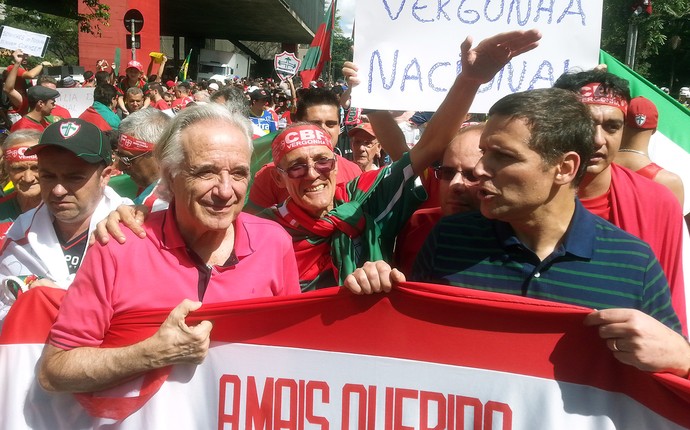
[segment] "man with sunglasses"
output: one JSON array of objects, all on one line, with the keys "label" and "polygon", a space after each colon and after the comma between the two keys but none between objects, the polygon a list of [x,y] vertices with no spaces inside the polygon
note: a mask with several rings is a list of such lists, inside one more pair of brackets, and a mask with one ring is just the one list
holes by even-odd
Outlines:
[{"label": "man with sunglasses", "polygon": [[163,202],[156,197],[155,190],[160,180],[160,171],[158,163],[153,154],[156,143],[170,121],[170,117],[158,109],[151,109],[147,108],[132,113],[121,122],[119,129],[120,135],[116,152],[117,168],[131,177],[141,191],[134,200],[134,204],[144,204],[151,210],[156,205],[156,210],[167,208],[167,203]]},{"label": "man with sunglasses", "polygon": [[[340,131],[339,100],[332,91],[321,89],[300,89],[296,112],[291,117],[296,122],[303,121],[318,125],[329,132],[332,141],[337,142]],[[276,185],[277,172],[272,162],[262,167],[254,176],[254,180],[250,189],[245,211],[256,214],[267,208],[283,202],[288,196],[284,189]],[[338,166],[337,173],[337,183],[345,183],[359,176],[361,169],[354,163],[336,154]]]},{"label": "man with sunglasses", "polygon": [[261,214],[279,222],[292,236],[300,274],[300,283],[303,291],[343,284],[346,276],[367,260],[391,260],[396,236],[417,207],[426,197],[426,193],[415,183],[417,176],[443,155],[447,145],[460,127],[480,85],[490,80],[512,57],[535,47],[541,35],[536,31],[502,33],[485,40],[474,49],[469,38],[461,45],[463,68],[418,144],[394,163],[382,169],[366,172],[346,184],[336,184],[337,165],[332,141],[327,132],[316,125],[301,123],[288,128],[275,138],[272,145],[272,154],[278,175],[276,180],[279,186],[287,190],[289,197],[284,203],[269,209]]},{"label": "man with sunglasses", "polygon": [[[89,235],[98,221],[104,218],[119,205],[131,203],[106,186],[112,170],[110,144],[96,126],[81,119],[65,119],[52,124],[43,132],[37,145],[24,152],[26,156],[36,155],[38,160],[38,178],[42,202],[38,207],[20,215],[9,230],[0,260],[0,282],[20,281],[22,289],[43,286],[67,289],[72,283],[86,252]],[[0,320],[4,315],[11,303],[0,304]]]},{"label": "man with sunglasses", "polygon": [[481,157],[479,146],[480,137],[485,124],[481,123],[466,126],[462,128],[451,142],[444,153],[441,165],[434,168],[434,174],[439,183],[439,207],[425,208],[420,209],[415,212],[398,236],[395,250],[394,265],[405,274],[411,274],[412,265],[425,240],[441,217],[479,209],[479,199],[477,193],[479,180],[474,176],[473,169]]}]

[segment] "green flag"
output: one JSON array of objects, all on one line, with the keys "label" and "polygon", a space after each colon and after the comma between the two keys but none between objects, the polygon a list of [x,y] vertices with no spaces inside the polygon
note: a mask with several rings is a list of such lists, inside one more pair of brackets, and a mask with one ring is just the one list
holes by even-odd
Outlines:
[{"label": "green flag", "polygon": [[182,65],[178,74],[178,79],[179,81],[183,81],[187,79],[188,68],[190,63],[192,50],[190,48],[190,50],[187,56]]}]

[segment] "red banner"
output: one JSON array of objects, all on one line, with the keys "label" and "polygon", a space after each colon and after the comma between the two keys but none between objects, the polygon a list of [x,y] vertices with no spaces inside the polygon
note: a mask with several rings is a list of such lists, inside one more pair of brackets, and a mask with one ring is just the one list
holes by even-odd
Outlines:
[{"label": "red banner", "polygon": [[[690,382],[681,378],[642,372],[616,361],[594,329],[581,323],[588,309],[492,293],[432,285],[407,283],[388,294],[357,296],[333,288],[291,297],[204,306],[187,319],[190,324],[207,318],[214,322],[211,351],[202,366],[177,366],[140,378],[106,392],[94,393],[86,403],[96,418],[90,418],[72,398],[44,393],[35,386],[34,367],[41,347],[33,325],[15,318],[24,306],[48,306],[56,301],[39,289],[30,291],[13,307],[0,338],[0,409],[5,411],[0,428],[87,428],[111,425],[115,420],[121,428],[289,428],[293,429],[332,428],[390,429],[513,428],[625,428],[690,428],[689,400]],[[127,345],[151,334],[167,315],[168,310],[153,311],[118,316],[104,345]]]}]

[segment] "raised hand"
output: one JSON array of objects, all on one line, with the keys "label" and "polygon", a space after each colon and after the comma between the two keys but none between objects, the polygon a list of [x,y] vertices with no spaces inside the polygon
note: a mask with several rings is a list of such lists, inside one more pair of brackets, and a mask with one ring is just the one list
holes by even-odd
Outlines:
[{"label": "raised hand", "polygon": [[514,31],[497,34],[481,41],[476,47],[472,48],[473,40],[469,35],[461,45],[461,54],[462,68],[461,75],[463,79],[472,80],[482,83],[490,81],[512,58],[536,48],[541,37],[541,33],[535,29],[526,31]]}]

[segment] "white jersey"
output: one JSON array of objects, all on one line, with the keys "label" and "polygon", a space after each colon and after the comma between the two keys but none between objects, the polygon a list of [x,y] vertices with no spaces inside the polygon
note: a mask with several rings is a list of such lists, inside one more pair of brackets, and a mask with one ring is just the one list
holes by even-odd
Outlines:
[{"label": "white jersey", "polygon": [[[75,275],[70,272],[53,225],[54,218],[42,202],[38,207],[22,214],[17,218],[7,233],[5,245],[0,256],[0,285],[8,276],[23,277],[35,275],[41,278],[48,278],[61,288],[66,289],[71,285]],[[89,235],[93,231],[97,223],[122,204],[132,204],[131,200],[119,196],[112,188],[106,187],[102,198],[91,217],[89,228]],[[0,326],[13,300],[0,300]]]}]

